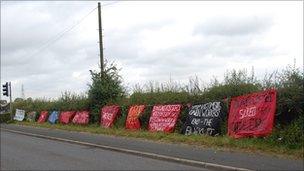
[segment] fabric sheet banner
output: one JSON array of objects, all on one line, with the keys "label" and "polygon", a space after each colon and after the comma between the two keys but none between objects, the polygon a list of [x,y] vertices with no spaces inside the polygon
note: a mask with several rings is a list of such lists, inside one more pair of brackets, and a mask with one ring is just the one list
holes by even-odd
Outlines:
[{"label": "fabric sheet banner", "polygon": [[257,137],[265,136],[271,133],[273,126],[275,110],[276,110],[276,90],[266,90],[268,91],[259,92],[233,98],[231,102],[228,123],[228,135],[235,138],[248,137],[252,136]]},{"label": "fabric sheet banner", "polygon": [[36,121],[37,113],[36,111],[34,111],[27,113],[27,115],[26,120],[31,122],[35,122]]},{"label": "fabric sheet banner", "polygon": [[40,115],[38,119],[38,123],[42,123],[47,121],[46,120],[48,119],[48,111],[42,111],[41,110]]},{"label": "fabric sheet banner", "polygon": [[89,111],[77,111],[72,121],[72,123],[77,124],[83,125],[87,125],[89,122]]},{"label": "fabric sheet banner", "polygon": [[135,130],[140,129],[141,126],[139,118],[140,116],[143,112],[145,108],[145,105],[134,105],[136,106],[131,106],[129,109],[129,110],[126,121],[126,129],[133,129]]},{"label": "fabric sheet banner", "polygon": [[159,105],[153,106],[152,114],[151,114],[148,127],[149,131],[153,132],[158,131],[169,132],[167,133],[173,132],[177,120],[181,109],[181,104],[177,104],[175,105]]},{"label": "fabric sheet banner", "polygon": [[63,124],[67,124],[70,123],[70,122],[73,118],[75,114],[75,111],[64,111],[60,113],[59,118],[59,122]]},{"label": "fabric sheet banner", "polygon": [[187,116],[186,121],[183,127],[182,131],[184,135],[196,134],[213,135],[211,136],[218,135],[220,132],[220,124],[223,118],[222,106],[222,102],[211,102],[207,103],[198,105],[195,105],[191,107]]},{"label": "fabric sheet banner", "polygon": [[108,128],[111,127],[120,113],[120,107],[116,105],[111,105],[113,106],[104,106],[101,111],[101,118],[100,122],[101,126],[106,127],[104,128]]},{"label": "fabric sheet banner", "polygon": [[57,122],[59,113],[58,111],[53,111],[50,115],[48,119],[48,120],[51,124],[55,124]]},{"label": "fabric sheet banner", "polygon": [[23,120],[25,117],[25,111],[24,110],[16,109],[16,114],[15,112],[14,120],[20,121],[24,121]]}]

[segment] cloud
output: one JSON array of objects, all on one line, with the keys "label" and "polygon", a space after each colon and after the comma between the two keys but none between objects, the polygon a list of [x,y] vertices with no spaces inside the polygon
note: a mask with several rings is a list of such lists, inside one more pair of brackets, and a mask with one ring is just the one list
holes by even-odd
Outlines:
[{"label": "cloud", "polygon": [[[82,28],[81,26],[72,30],[56,42],[52,42],[49,46],[41,51],[39,51],[47,42],[52,37],[61,32],[65,28],[76,22],[83,14],[88,12],[88,6],[84,7],[77,5],[50,4],[45,2],[41,2],[30,5],[26,3],[17,5],[13,3],[4,5],[1,10],[1,82],[6,81],[11,81],[16,84],[13,85],[14,97],[19,97],[21,84],[24,84],[25,90],[27,95],[35,97],[41,97],[45,96],[54,97],[58,97],[62,91],[69,90],[73,91],[75,88],[81,91],[86,91],[89,78],[89,69],[92,69],[98,61],[98,55],[96,52],[98,48],[98,41],[88,41],[88,38],[83,38],[79,33]],[[23,16],[16,18],[16,14],[22,9]],[[75,78],[75,72],[78,72],[78,76]]]},{"label": "cloud", "polygon": [[[150,80],[161,82],[169,80],[170,76],[174,80],[186,82],[190,76],[196,75],[204,81],[208,82],[213,76],[222,76],[226,69],[249,67],[253,66],[260,71],[285,65],[295,56],[299,62],[303,54],[303,43],[300,39],[303,28],[302,19],[294,21],[289,19],[304,10],[285,5],[255,6],[244,4],[240,6],[234,5],[221,10],[223,6],[209,2],[167,2],[163,7],[161,2],[143,2],[139,3],[131,2],[120,2],[112,6],[103,7],[103,29],[104,55],[107,61],[114,61],[122,69],[120,73],[124,79],[124,84],[130,87],[137,83],[143,84]],[[87,85],[90,81],[89,70],[99,70],[99,57],[97,12],[96,10],[90,15],[78,26],[66,34],[59,40],[36,55],[32,56],[45,42],[76,22],[96,6],[96,2],[30,2],[1,2],[1,82],[10,81],[14,83],[14,97],[20,96],[21,84],[24,84],[26,96],[37,97],[58,97],[62,91],[83,92],[87,90]],[[282,14],[282,9],[290,12]],[[271,66],[266,62],[272,61]]]},{"label": "cloud", "polygon": [[195,30],[194,29],[194,34],[202,34],[208,36],[226,36],[230,37],[235,36],[240,36],[256,34],[260,34],[268,30],[269,30],[272,25],[272,19],[269,17],[265,17],[250,16],[248,17],[238,17],[240,18],[234,17],[233,18],[227,17],[217,17],[211,18],[197,26]]},{"label": "cloud", "polygon": [[[109,30],[109,37],[104,40],[108,43],[106,50],[109,54],[109,59],[119,61],[122,71],[123,76],[129,85],[133,85],[140,82],[142,83],[152,80],[167,81],[172,74],[173,78],[183,82],[187,81],[189,77],[196,75],[203,77],[204,81],[208,81],[215,75],[219,73],[229,66],[234,62],[249,62],[255,60],[266,58],[270,58],[275,55],[278,55],[276,51],[277,47],[273,45],[266,45],[256,41],[263,38],[267,32],[272,26],[272,22],[271,17],[248,17],[242,18],[217,19],[231,26],[226,35],[223,34],[224,30],[215,30],[212,34],[201,28],[204,24],[198,25],[194,25],[193,29],[188,32],[181,32],[180,28],[176,26],[180,23],[172,22],[166,22],[150,23],[151,29],[147,24],[142,24],[137,27],[131,27],[128,29]],[[156,42],[151,42],[154,46],[161,47],[155,43],[163,44],[164,48],[154,48],[152,51],[148,50],[150,43],[146,43],[149,39],[142,33],[149,33],[151,37],[156,36]],[[223,27],[213,18],[209,18],[206,22],[210,29],[213,27]],[[174,43],[169,35],[172,34],[176,38]],[[234,23],[238,23],[238,25],[233,27]],[[252,28],[244,32],[248,27]],[[165,30],[164,34],[159,32]],[[167,38],[171,41],[166,41]]]}]

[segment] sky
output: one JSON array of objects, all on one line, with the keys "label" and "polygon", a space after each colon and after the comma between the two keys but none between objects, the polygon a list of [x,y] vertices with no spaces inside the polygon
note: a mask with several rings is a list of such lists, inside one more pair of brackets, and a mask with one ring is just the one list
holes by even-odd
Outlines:
[{"label": "sky", "polygon": [[[290,65],[295,65],[303,71],[303,1],[247,1],[243,2],[239,1],[165,1],[102,1],[102,18],[104,54],[106,60],[114,63],[121,69],[119,73],[122,77],[124,86],[130,91],[136,84],[143,85],[151,81],[162,83],[170,81],[186,84],[190,78],[197,76],[203,85],[215,78],[222,81],[225,72],[235,69],[245,69],[250,72],[253,67],[256,76],[261,79],[264,74],[283,69]],[[91,81],[89,70],[99,70],[99,57],[97,8],[97,1],[59,1],[55,2],[47,1],[22,1],[1,1],[1,85],[8,81],[12,82],[13,99],[22,96],[22,84],[24,91],[25,98],[58,98],[64,90],[80,94],[86,92]],[[1,99],[8,99],[3,97],[1,88]]]}]

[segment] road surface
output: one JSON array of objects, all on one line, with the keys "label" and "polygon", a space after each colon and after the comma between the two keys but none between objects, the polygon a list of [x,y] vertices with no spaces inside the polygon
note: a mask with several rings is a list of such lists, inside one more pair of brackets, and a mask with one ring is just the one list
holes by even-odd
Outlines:
[{"label": "road surface", "polygon": [[79,145],[34,137],[13,133],[1,130],[1,170],[207,170],[202,168],[185,165],[173,162],[164,161],[128,154],[105,150]]},{"label": "road surface", "polygon": [[[99,149],[108,150],[109,148],[124,149],[117,152],[122,152],[126,150],[130,150],[137,151],[136,155],[138,155],[155,159],[154,155],[161,155],[166,157],[157,157],[156,159],[174,158],[174,161],[180,162],[182,160],[186,163],[191,164],[209,169],[211,169],[239,170],[243,168],[253,170],[304,170],[304,164],[302,159],[291,159],[280,157],[275,157],[270,155],[253,153],[248,153],[233,151],[218,150],[211,148],[204,148],[191,145],[168,143],[157,142],[133,138],[112,136],[108,135],[84,133],[84,132],[67,131],[50,128],[42,128],[10,124],[0,124],[1,132],[5,130],[12,132],[19,133],[17,135],[29,134],[40,138],[47,137],[54,137],[52,139],[62,139],[70,141],[83,142],[83,143],[75,143],[81,145],[85,143],[96,144],[92,147],[101,146],[105,146]],[[151,155],[139,155],[142,153],[147,153]],[[194,163],[200,162],[199,166]],[[122,153],[126,155],[131,153]],[[165,160],[170,162],[173,160]],[[139,168],[142,169],[149,169],[147,168]]]}]

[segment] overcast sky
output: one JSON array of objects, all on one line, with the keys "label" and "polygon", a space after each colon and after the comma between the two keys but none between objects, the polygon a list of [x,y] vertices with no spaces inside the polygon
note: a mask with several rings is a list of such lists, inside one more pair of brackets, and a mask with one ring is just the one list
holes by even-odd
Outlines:
[{"label": "overcast sky", "polygon": [[[198,76],[201,81],[207,83],[214,77],[222,81],[225,71],[233,69],[246,69],[250,71],[253,66],[257,76],[261,77],[267,72],[285,68],[288,64],[293,65],[296,58],[296,66],[302,69],[303,65],[303,2],[299,1],[286,2],[278,1],[263,2],[259,1],[248,2],[232,1],[223,2],[195,1],[189,2],[183,1],[151,2],[147,1],[137,2],[128,1],[116,2],[107,1],[102,3],[102,16],[104,39],[104,48],[105,58],[109,61],[113,61],[120,67],[124,85],[130,88],[137,83],[141,85],[150,81],[167,82],[171,77],[172,81],[186,83],[190,77]],[[89,70],[98,70],[99,58],[97,9],[88,15],[80,24],[57,40],[47,44],[49,40],[54,40],[58,34],[74,25],[97,6],[97,2],[42,1],[38,2],[1,2],[1,84],[7,81],[12,81],[13,98],[21,97],[21,87],[23,83],[26,97],[43,98],[55,98],[60,96],[62,92],[66,90],[77,93],[82,93],[88,90],[87,84],[90,83],[90,77]]]}]

